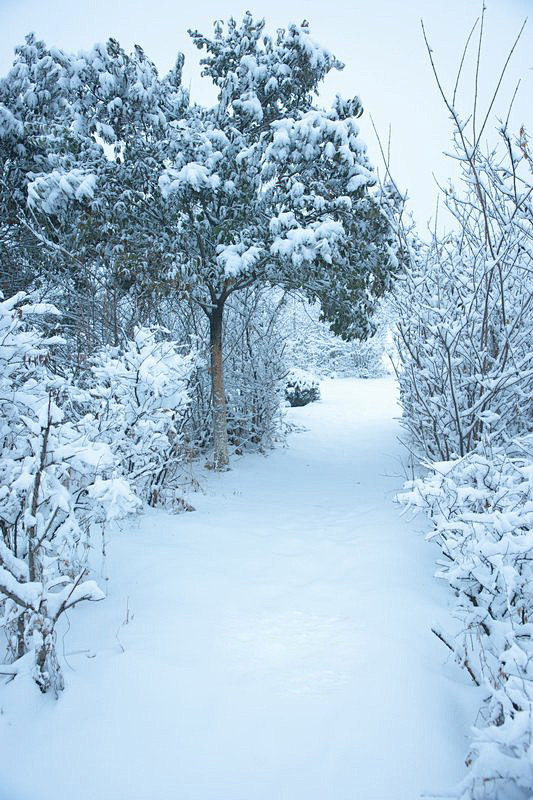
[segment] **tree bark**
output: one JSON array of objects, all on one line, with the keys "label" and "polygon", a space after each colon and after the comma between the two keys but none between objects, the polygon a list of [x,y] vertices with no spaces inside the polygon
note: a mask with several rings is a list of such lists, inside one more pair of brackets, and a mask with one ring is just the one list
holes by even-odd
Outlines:
[{"label": "tree bark", "polygon": [[223,471],[227,469],[229,464],[228,447],[227,416],[227,408],[225,395],[224,382],[223,347],[223,321],[224,299],[219,299],[209,315],[210,327],[211,386],[212,390],[212,410],[214,453],[214,470]]}]

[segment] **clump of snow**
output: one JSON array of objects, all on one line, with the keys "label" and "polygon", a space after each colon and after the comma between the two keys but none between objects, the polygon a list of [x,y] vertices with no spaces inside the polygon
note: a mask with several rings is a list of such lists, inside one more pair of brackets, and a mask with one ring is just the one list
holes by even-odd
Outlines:
[{"label": "clump of snow", "polygon": [[97,176],[89,173],[79,167],[68,171],[54,169],[49,173],[41,175],[30,176],[31,180],[28,184],[28,205],[49,214],[57,214],[66,209],[70,201],[74,199],[78,201],[85,201],[92,200],[94,196],[97,182]]},{"label": "clump of snow", "polygon": [[259,247],[255,246],[246,247],[243,243],[225,246],[220,244],[217,248],[217,261],[223,268],[226,277],[237,277],[248,272],[252,271],[254,266],[258,261],[261,255],[261,251]]},{"label": "clump of snow", "polygon": [[205,190],[212,191],[218,188],[220,184],[220,177],[216,174],[211,174],[208,168],[204,165],[194,162],[189,162],[179,169],[168,168],[159,179],[159,185],[163,196],[166,200],[175,193],[191,190],[198,192]]}]

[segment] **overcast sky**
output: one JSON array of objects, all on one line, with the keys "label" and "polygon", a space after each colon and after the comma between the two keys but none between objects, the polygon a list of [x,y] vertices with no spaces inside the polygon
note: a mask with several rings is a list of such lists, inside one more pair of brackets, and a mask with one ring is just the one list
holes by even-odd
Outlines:
[{"label": "overcast sky", "polygon": [[[372,115],[383,138],[387,139],[389,123],[392,129],[392,167],[397,182],[408,190],[417,221],[423,225],[433,212],[436,190],[432,173],[441,180],[452,172],[452,165],[441,155],[449,146],[450,125],[432,77],[420,30],[420,17],[424,20],[445,85],[452,86],[466,36],[482,7],[479,0],[311,0],[275,0],[243,3],[229,0],[49,0],[0,0],[0,75],[4,75],[11,64],[14,46],[31,30],[48,43],[69,50],[85,49],[113,35],[127,49],[138,42],[163,73],[171,67],[179,50],[186,54],[185,81],[191,88],[193,99],[207,102],[214,96],[206,79],[199,77],[198,53],[191,48],[186,30],[193,27],[209,34],[214,20],[241,15],[248,9],[257,16],[265,17],[270,30],[307,19],[310,23],[312,37],[334,52],[346,65],[343,72],[330,75],[322,94],[325,103],[337,92],[347,96],[360,95],[366,110],[360,125],[373,162],[378,162],[378,153],[368,114]],[[511,120],[516,131],[522,123],[533,133],[533,0],[487,0],[486,29],[481,75],[484,98],[495,86],[500,68],[524,19],[530,14],[531,18],[508,70],[496,108],[504,116],[519,77],[522,81]],[[471,105],[474,62],[470,61],[465,71],[460,105],[465,112]]]}]

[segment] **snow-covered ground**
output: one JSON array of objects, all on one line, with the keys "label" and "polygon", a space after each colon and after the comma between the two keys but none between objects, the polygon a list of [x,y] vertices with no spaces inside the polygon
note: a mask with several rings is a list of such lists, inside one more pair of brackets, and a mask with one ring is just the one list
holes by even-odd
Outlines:
[{"label": "snow-covered ground", "polygon": [[392,379],[328,381],[322,387],[323,402],[290,411],[292,420],[308,429],[291,435],[289,447],[265,456],[245,456],[227,474],[203,477],[204,493],[189,497],[197,512],[173,516],[158,511],[142,516],[134,526],[112,536],[108,546],[109,598],[104,602],[78,608],[71,616],[72,629],[64,636],[66,690],[58,701],[43,695],[24,677],[0,688],[0,799],[10,800],[416,800],[422,792],[447,788],[461,777],[476,696],[457,667],[446,663],[446,650],[431,633],[430,624],[446,617],[446,592],[433,577],[435,551],[422,539],[422,526],[400,517],[392,497],[402,483],[395,389]]}]

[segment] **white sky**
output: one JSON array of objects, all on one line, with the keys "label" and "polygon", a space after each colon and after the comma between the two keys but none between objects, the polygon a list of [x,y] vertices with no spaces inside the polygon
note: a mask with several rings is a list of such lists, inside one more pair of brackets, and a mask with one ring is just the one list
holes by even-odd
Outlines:
[{"label": "white sky", "polygon": [[[14,46],[31,30],[48,43],[69,50],[85,49],[113,35],[127,49],[138,42],[163,73],[172,66],[177,50],[186,53],[185,82],[190,85],[193,99],[209,102],[213,96],[208,80],[199,77],[198,52],[192,48],[186,30],[193,27],[210,34],[214,20],[232,15],[238,18],[249,8],[255,16],[265,16],[270,32],[291,22],[309,21],[313,38],[335,53],[346,65],[344,72],[330,74],[322,96],[326,103],[337,91],[346,96],[360,95],[366,112],[359,122],[373,162],[378,164],[379,156],[367,112],[371,112],[382,138],[387,140],[389,123],[392,129],[392,168],[398,184],[408,190],[418,224],[425,224],[433,212],[436,192],[433,173],[441,180],[451,174],[454,166],[441,153],[449,147],[450,124],[432,77],[420,30],[420,17],[424,20],[445,85],[452,86],[466,36],[481,9],[481,0],[346,0],[278,0],[246,2],[215,0],[51,0],[0,0],[0,76],[5,74],[11,63]],[[486,99],[494,86],[509,49],[528,11],[533,16],[533,0],[487,0],[486,31],[482,61],[482,94]],[[516,131],[523,123],[533,135],[533,18],[529,22],[509,68],[495,109],[504,116],[518,78],[523,79],[510,121]],[[472,58],[465,71],[460,106],[466,112],[471,106],[473,78]]]}]

